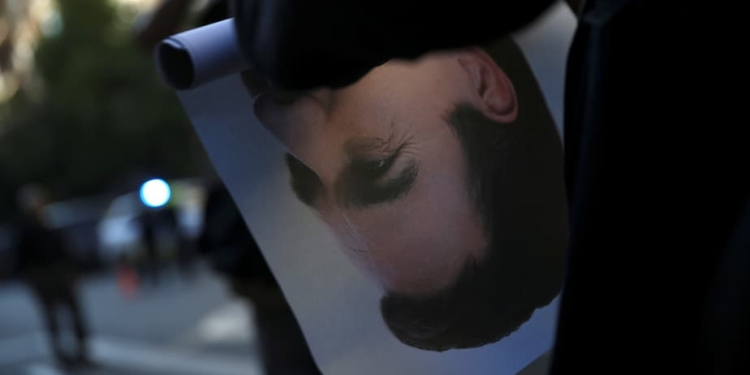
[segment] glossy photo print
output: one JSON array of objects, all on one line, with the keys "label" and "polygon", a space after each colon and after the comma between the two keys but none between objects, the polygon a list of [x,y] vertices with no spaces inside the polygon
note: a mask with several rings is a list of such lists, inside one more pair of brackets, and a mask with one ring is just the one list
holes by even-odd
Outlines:
[{"label": "glossy photo print", "polygon": [[286,163],[295,197],[318,215],[338,240],[344,253],[384,291],[379,310],[390,331],[403,343],[421,349],[438,351],[481,346],[504,338],[529,319],[535,309],[549,304],[561,288],[566,229],[561,146],[550,112],[522,52],[510,37],[483,47],[429,55],[413,62],[391,61],[375,69],[354,85],[338,90],[320,90],[291,98],[262,93],[254,102],[256,117],[287,147]]},{"label": "glossy photo print", "polygon": [[291,93],[259,90],[252,70],[226,77],[179,94],[208,153],[235,200],[294,311],[321,371],[327,374],[516,374],[549,350],[553,339],[557,298],[562,287],[567,226],[560,128],[565,55],[576,23],[572,12],[560,3],[529,28],[513,36],[458,50],[434,52],[412,61],[392,60],[374,69],[357,82],[344,88]]}]

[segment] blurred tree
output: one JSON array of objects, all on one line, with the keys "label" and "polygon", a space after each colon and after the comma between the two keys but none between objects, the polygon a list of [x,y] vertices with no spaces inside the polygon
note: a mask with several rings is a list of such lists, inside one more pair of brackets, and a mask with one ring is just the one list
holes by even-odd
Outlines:
[{"label": "blurred tree", "polygon": [[134,15],[125,13],[104,0],[59,0],[61,26],[58,32],[43,39],[36,50],[35,67],[42,86],[38,93],[22,89],[8,102],[0,105],[0,173],[0,218],[12,213],[14,189],[30,181],[47,184],[55,198],[61,199],[83,194],[121,191],[136,188],[122,183],[127,176],[152,174],[169,178],[196,174],[198,167],[204,163],[205,156],[173,92],[163,86],[157,76],[151,58],[137,51],[129,28]]}]

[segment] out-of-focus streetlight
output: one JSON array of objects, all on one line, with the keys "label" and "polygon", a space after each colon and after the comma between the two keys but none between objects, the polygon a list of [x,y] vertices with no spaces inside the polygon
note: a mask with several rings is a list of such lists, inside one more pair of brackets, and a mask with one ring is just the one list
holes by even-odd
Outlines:
[{"label": "out-of-focus streetlight", "polygon": [[140,198],[143,204],[152,208],[158,208],[167,204],[171,197],[171,189],[168,183],[162,179],[152,179],[142,184],[140,191]]}]

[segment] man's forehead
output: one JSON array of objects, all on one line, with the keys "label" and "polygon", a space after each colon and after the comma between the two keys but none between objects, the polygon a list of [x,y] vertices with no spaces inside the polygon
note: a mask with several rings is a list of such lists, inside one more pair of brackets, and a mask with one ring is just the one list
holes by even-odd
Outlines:
[{"label": "man's forehead", "polygon": [[349,155],[359,155],[363,153],[382,151],[389,148],[391,145],[393,138],[392,134],[387,137],[365,136],[357,136],[347,139],[344,143],[344,151]]}]

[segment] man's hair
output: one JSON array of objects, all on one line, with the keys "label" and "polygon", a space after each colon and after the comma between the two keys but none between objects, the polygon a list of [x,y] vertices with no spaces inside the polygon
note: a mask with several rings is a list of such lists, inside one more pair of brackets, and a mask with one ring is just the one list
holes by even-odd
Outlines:
[{"label": "man's hair", "polygon": [[445,117],[459,139],[465,156],[470,197],[479,213],[490,242],[483,260],[469,260],[455,282],[449,287],[426,295],[407,295],[391,291],[381,299],[380,309],[386,325],[399,340],[410,346],[433,351],[475,347],[500,340],[514,331],[530,318],[535,309],[549,304],[559,292],[562,282],[564,248],[567,230],[561,144],[551,116],[531,70],[517,45],[508,36],[484,48],[514,83],[519,105],[518,119],[509,125],[493,121],[468,104],[458,104]]}]

